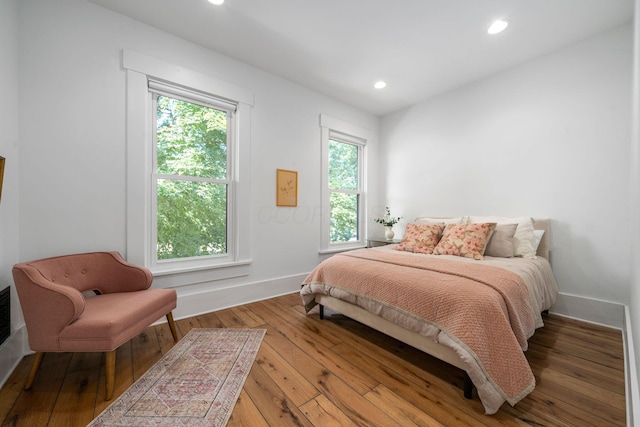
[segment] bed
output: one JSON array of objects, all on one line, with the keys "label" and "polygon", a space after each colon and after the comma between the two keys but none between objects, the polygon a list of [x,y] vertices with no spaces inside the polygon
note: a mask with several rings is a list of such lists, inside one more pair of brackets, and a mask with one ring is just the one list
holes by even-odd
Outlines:
[{"label": "bed", "polygon": [[[438,224],[441,231],[429,248],[440,253],[417,253],[405,244],[413,230],[408,224],[403,243],[351,251],[337,254],[318,265],[305,280],[300,293],[307,313],[318,304],[322,319],[324,307],[332,309],[466,371],[465,397],[471,398],[471,382],[475,388],[487,414],[496,413],[505,401],[513,406],[535,388],[535,379],[523,352],[527,349],[527,341],[536,329],[543,326],[541,312],[548,310],[554,303],[558,292],[549,261],[549,223],[547,219],[487,217],[460,217],[439,223],[437,218],[417,218],[416,224]],[[448,232],[455,229],[492,228],[487,234],[481,256],[456,255],[440,245],[453,239]],[[493,242],[503,238],[508,224],[507,238],[512,229],[513,256],[505,256],[505,248],[499,248],[498,252],[486,252]],[[518,254],[524,240],[522,230],[528,238],[537,230],[525,252]],[[531,223],[522,227],[523,223],[509,224],[517,220]],[[431,227],[420,225],[420,231]],[[471,223],[476,226],[457,225]]]}]

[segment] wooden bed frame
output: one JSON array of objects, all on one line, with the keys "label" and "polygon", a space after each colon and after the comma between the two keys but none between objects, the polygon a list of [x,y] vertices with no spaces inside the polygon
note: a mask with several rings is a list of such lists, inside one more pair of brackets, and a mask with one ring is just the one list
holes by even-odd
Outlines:
[{"label": "wooden bed frame", "polygon": [[[472,399],[473,384],[465,368],[465,364],[454,350],[414,332],[397,325],[383,318],[371,313],[360,307],[327,295],[316,295],[315,301],[319,304],[319,311],[320,319],[324,319],[324,307],[329,308],[413,347],[452,365],[464,371],[464,396],[468,399]],[[549,260],[549,219],[534,219],[534,229],[545,231],[537,251],[537,255]]]}]

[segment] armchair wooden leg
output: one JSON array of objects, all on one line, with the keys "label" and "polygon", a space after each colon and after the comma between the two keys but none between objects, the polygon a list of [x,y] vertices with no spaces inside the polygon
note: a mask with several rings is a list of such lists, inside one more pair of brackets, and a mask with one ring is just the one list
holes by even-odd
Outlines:
[{"label": "armchair wooden leg", "polygon": [[39,369],[45,354],[45,352],[36,352],[34,360],[28,377],[24,388],[27,390],[30,389],[35,379],[37,373]]},{"label": "armchair wooden leg", "polygon": [[105,352],[105,367],[106,391],[105,400],[111,400],[113,396],[115,376],[115,370],[116,350],[114,350],[109,352]]},{"label": "armchair wooden leg", "polygon": [[172,335],[175,342],[179,341],[176,325],[173,318],[172,313],[173,312],[169,312],[166,316]]}]

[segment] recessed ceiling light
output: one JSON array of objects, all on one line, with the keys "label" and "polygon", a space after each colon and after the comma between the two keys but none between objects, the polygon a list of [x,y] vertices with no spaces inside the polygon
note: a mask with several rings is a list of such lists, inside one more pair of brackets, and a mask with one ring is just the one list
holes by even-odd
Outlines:
[{"label": "recessed ceiling light", "polygon": [[374,84],[374,88],[378,89],[382,89],[386,87],[387,85],[387,83],[383,81],[379,81]]},{"label": "recessed ceiling light", "polygon": [[498,20],[494,22],[493,22],[487,31],[490,34],[496,34],[501,32],[506,29],[507,25],[508,27],[508,22],[507,22],[503,20]]},{"label": "recessed ceiling light", "polygon": [[220,5],[224,3],[224,0],[207,0],[211,3],[215,5]]}]

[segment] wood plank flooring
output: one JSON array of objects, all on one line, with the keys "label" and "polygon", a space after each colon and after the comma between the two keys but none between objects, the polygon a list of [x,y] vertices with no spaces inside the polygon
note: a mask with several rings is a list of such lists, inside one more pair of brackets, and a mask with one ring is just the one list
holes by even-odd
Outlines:
[{"label": "wood plank flooring", "polygon": [[[320,320],[316,309],[309,315],[305,315],[297,293],[177,321],[180,332],[184,336],[192,327],[265,328],[267,332],[253,367],[232,414],[228,426],[546,426],[625,426],[625,393],[622,337],[619,331],[551,315],[545,316],[545,327],[537,331],[526,354],[537,380],[537,389],[514,407],[504,404],[497,414],[487,417],[475,392],[472,401],[463,398],[463,375],[461,371],[341,315],[327,310],[325,320]],[[104,362],[101,354],[50,353],[46,356],[31,391],[22,390],[33,356],[26,356],[0,391],[0,420],[3,426],[85,426],[111,403],[104,400]],[[149,328],[117,351],[115,399],[174,345],[168,326],[163,324]]]}]

